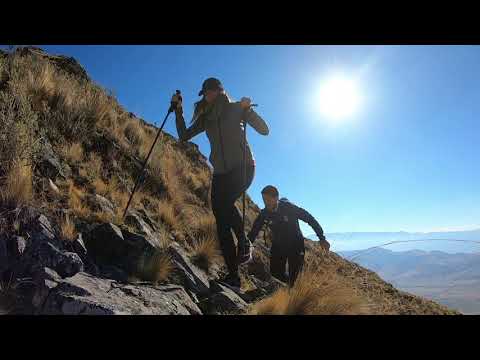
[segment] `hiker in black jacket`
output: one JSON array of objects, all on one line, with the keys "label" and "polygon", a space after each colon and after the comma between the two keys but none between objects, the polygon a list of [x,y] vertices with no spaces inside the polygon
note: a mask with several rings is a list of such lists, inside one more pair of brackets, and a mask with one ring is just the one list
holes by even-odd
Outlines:
[{"label": "hiker in black jacket", "polygon": [[[249,144],[244,142],[244,130],[242,124],[243,120],[262,135],[268,135],[269,129],[264,121],[250,106],[250,99],[244,98],[239,102],[232,102],[225,92],[220,80],[213,78],[206,79],[199,94],[203,98],[195,104],[194,112],[191,126],[187,128],[184,122],[182,104],[172,97],[172,103],[178,104],[175,108],[177,133],[182,141],[186,141],[205,131],[211,146],[210,162],[213,166],[213,174],[211,194],[211,200],[213,213],[216,219],[217,232],[223,256],[229,272],[223,282],[238,289],[241,285],[238,270],[238,265],[247,262],[251,259],[250,246],[243,230],[243,223],[241,215],[235,206],[235,202],[250,185],[253,180],[255,169],[255,162]],[[233,229],[238,241],[238,254],[232,235]],[[243,181],[243,168],[246,168],[246,182]],[[243,152],[246,145],[246,154]]]},{"label": "hiker in black jacket", "polygon": [[[299,219],[309,224],[314,230],[320,241],[321,247],[328,251],[329,245],[324,236],[323,229],[313,216],[305,210],[291,203],[286,199],[279,199],[279,194],[277,189],[273,186],[269,185],[262,190],[262,195],[265,205],[254,222],[251,230],[248,235],[249,240],[253,243],[264,224],[268,224],[273,234],[270,259],[270,269],[272,276],[284,282],[288,282],[292,287],[296,279],[303,266],[305,249],[304,244],[304,238],[299,226]],[[287,260],[289,270],[288,279],[285,273]]]}]

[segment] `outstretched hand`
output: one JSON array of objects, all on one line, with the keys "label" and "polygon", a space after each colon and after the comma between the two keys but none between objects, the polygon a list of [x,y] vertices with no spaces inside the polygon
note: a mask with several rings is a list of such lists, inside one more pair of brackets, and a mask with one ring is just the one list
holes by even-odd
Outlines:
[{"label": "outstretched hand", "polygon": [[180,95],[176,94],[175,93],[172,97],[171,102],[171,110],[177,111],[182,109],[182,98]]},{"label": "outstretched hand", "polygon": [[242,97],[240,103],[241,107],[245,110],[250,108],[251,103],[251,99],[247,97]]}]

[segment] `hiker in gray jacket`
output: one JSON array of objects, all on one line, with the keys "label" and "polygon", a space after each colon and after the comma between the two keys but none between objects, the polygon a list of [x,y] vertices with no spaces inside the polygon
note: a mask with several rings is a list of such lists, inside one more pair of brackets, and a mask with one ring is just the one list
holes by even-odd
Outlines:
[{"label": "hiker in gray jacket", "polygon": [[[250,108],[250,99],[244,98],[239,102],[232,102],[226,93],[220,81],[214,78],[209,78],[203,82],[202,89],[198,94],[203,98],[195,104],[194,113],[191,126],[187,128],[184,121],[182,103],[178,102],[175,110],[177,130],[180,140],[187,141],[205,130],[211,147],[211,153],[209,159],[213,167],[213,174],[211,196],[212,210],[216,219],[217,231],[221,249],[229,274],[222,280],[229,285],[235,287],[241,287],[238,271],[238,265],[250,261],[249,243],[243,231],[242,218],[238,210],[235,206],[235,202],[250,185],[253,180],[255,169],[255,161],[248,143],[244,144],[243,119],[258,132],[263,135],[268,135],[269,131],[268,127],[262,118]],[[232,234],[232,228],[238,240],[238,255]],[[245,164],[246,170],[246,184],[243,180],[243,170]],[[246,160],[244,165],[244,145],[246,146]]]}]

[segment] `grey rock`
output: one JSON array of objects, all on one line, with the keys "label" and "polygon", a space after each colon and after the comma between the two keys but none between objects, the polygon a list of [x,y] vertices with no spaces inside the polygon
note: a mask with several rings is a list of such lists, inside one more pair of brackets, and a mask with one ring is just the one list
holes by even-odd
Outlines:
[{"label": "grey rock", "polygon": [[206,273],[192,263],[184,249],[177,243],[173,242],[169,246],[167,250],[171,258],[175,268],[174,272],[175,276],[179,278],[180,283],[186,288],[196,294],[202,296],[210,294],[210,286],[208,277]]},{"label": "grey rock", "polygon": [[61,277],[53,270],[47,267],[45,267],[36,273],[33,279],[35,284],[35,290],[34,294],[32,298],[32,305],[37,309],[42,307],[49,294],[52,289],[56,287],[61,280]]},{"label": "grey rock", "polygon": [[222,290],[213,294],[209,297],[206,301],[202,302],[200,306],[204,313],[213,314],[223,314],[227,313],[232,314],[237,314],[245,312],[248,305],[239,295],[229,288],[217,283],[215,287]]},{"label": "grey rock", "polygon": [[115,280],[116,281],[124,283],[128,281],[128,275],[126,272],[119,268],[115,266],[108,265],[104,265],[99,267],[99,272],[101,275],[103,277]]},{"label": "grey rock", "polygon": [[75,275],[76,273],[84,271],[84,266],[82,261],[78,255],[72,252],[62,251],[49,242],[44,242],[35,247],[32,252],[31,258],[29,261],[32,271],[38,268],[48,267],[56,271],[61,277],[67,277]]},{"label": "grey rock", "polygon": [[80,233],[74,241],[69,243],[68,246],[70,250],[78,255],[82,261],[84,265],[84,270],[89,273],[93,275],[99,275],[99,269],[89,256],[84,242],[82,233]]},{"label": "grey rock", "polygon": [[102,196],[98,194],[96,194],[95,197],[95,202],[99,209],[103,212],[108,213],[112,215],[114,215],[114,206],[109,200]]},{"label": "grey rock", "polygon": [[75,240],[70,243],[70,246],[73,252],[77,253],[81,258],[86,257],[87,253],[87,250],[84,243],[83,238],[81,233],[79,234],[78,234]]},{"label": "grey rock", "polygon": [[22,237],[18,236],[14,236],[11,240],[11,254],[14,259],[18,261],[20,258],[24,253],[27,247],[27,241]]},{"label": "grey rock", "polygon": [[64,177],[61,166],[59,160],[54,157],[48,156],[45,155],[38,165],[38,169],[41,175],[56,180],[58,176]]},{"label": "grey rock", "polygon": [[41,314],[88,315],[179,315],[201,314],[201,310],[192,301],[183,288],[176,286],[128,285],[122,285],[112,280],[96,278],[85,273],[78,273],[73,277],[62,280],[55,288],[51,290],[41,310]]},{"label": "grey rock", "polygon": [[125,224],[129,225],[135,228],[140,234],[145,235],[150,237],[154,237],[152,228],[137,214],[135,213],[129,212],[127,216],[125,218]]},{"label": "grey rock", "polygon": [[116,266],[130,274],[135,273],[141,260],[153,254],[158,244],[152,239],[148,237],[130,232],[126,230],[122,230],[114,224],[108,223],[96,226],[84,240],[89,256],[92,257],[97,264]]}]

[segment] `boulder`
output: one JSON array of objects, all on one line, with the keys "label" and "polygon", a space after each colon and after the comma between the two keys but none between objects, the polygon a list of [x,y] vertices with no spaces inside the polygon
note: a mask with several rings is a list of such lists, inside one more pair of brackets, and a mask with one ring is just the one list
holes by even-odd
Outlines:
[{"label": "boulder", "polygon": [[96,194],[93,199],[93,203],[94,202],[96,207],[101,211],[105,213],[111,214],[113,217],[114,213],[114,206],[109,200],[102,196],[98,194]]},{"label": "boulder", "polygon": [[42,146],[42,150],[38,159],[37,160],[36,168],[38,172],[42,177],[51,179],[54,183],[59,177],[65,179],[71,175],[71,168],[67,165],[62,166],[59,156],[54,152],[51,145],[48,141],[44,140]]},{"label": "boulder", "polygon": [[229,288],[218,283],[215,283],[215,286],[212,286],[212,289],[219,291],[214,293],[205,300],[200,303],[200,306],[204,313],[213,314],[237,314],[245,312],[248,305],[238,294]]},{"label": "boulder", "polygon": [[174,266],[174,277],[187,289],[201,297],[206,296],[210,293],[210,286],[208,277],[206,273],[192,263],[184,249],[177,243],[173,242],[168,247],[167,251],[171,258]]},{"label": "boulder", "polygon": [[44,242],[34,247],[27,262],[26,263],[31,273],[35,271],[39,268],[48,267],[56,271],[61,277],[69,277],[75,275],[76,273],[84,271],[84,266],[82,261],[78,255],[72,252],[62,251],[49,242]]},{"label": "boulder", "polygon": [[83,315],[182,315],[201,314],[201,310],[194,304],[182,287],[169,285],[165,286],[140,285],[134,284],[123,285],[109,279],[97,278],[85,273],[78,273],[73,277],[59,281],[57,286],[50,290],[49,294],[39,312],[43,314]]},{"label": "boulder", "polygon": [[124,220],[125,224],[131,226],[138,232],[143,235],[144,235],[148,236],[152,238],[154,237],[153,233],[153,229],[136,213],[132,212],[129,212],[125,218]]},{"label": "boulder", "polygon": [[138,270],[138,266],[142,259],[147,258],[153,254],[158,244],[149,237],[123,230],[111,223],[107,223],[96,226],[85,238],[85,245],[89,255],[98,264],[115,266],[130,274],[134,273]]}]

